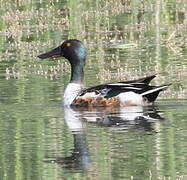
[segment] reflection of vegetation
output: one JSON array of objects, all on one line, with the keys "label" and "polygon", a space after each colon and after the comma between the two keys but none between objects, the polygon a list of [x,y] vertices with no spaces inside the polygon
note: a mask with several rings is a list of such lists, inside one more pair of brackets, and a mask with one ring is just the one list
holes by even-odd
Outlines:
[{"label": "reflection of vegetation", "polygon": [[[43,134],[45,123],[40,121],[40,115],[53,116],[42,109],[30,107],[30,104],[47,104],[55,102],[61,102],[61,84],[67,82],[68,76],[64,73],[69,73],[69,66],[64,62],[54,61],[34,61],[34,57],[40,52],[60,44],[64,38],[77,38],[83,40],[92,56],[87,58],[86,81],[89,86],[99,82],[111,81],[132,78],[149,73],[160,73],[164,74],[158,77],[158,83],[172,82],[173,86],[165,92],[162,98],[186,98],[187,90],[186,71],[187,73],[186,54],[187,50],[186,43],[187,36],[186,29],[187,23],[186,19],[187,5],[185,0],[162,0],[154,1],[148,0],[144,1],[114,0],[83,0],[75,1],[71,0],[65,1],[54,0],[46,1],[31,0],[25,1],[0,0],[0,50],[1,74],[6,72],[8,81],[1,79],[0,94],[1,104],[4,108],[1,115],[1,157],[0,179],[6,179],[7,173],[12,180],[16,175],[18,179],[28,177],[35,173],[41,176],[41,172],[36,168],[41,165],[37,160],[44,156],[40,146]],[[154,179],[153,175],[161,177],[170,175],[176,177],[177,173],[184,174],[186,169],[182,153],[186,152],[179,140],[186,139],[185,134],[175,129],[168,129],[164,126],[160,126],[162,134],[145,136],[138,132],[132,132],[121,135],[113,133],[109,133],[112,138],[106,135],[105,129],[99,129],[94,132],[97,136],[88,135],[90,139],[94,139],[94,143],[90,145],[95,162],[92,173],[101,179],[112,179],[113,177],[107,178],[110,173],[120,178],[122,172],[123,177],[134,178],[143,175]],[[186,123],[180,120],[185,119],[185,115],[180,115],[174,123],[179,127],[186,127]],[[8,104],[24,104],[28,106],[27,112],[23,111],[24,107],[14,109]],[[67,154],[70,144],[64,136],[62,141]],[[60,148],[58,142],[46,139],[50,143],[55,144],[54,150]],[[134,135],[138,138],[133,146],[130,141]],[[118,48],[129,44],[135,44],[136,48],[132,46],[127,48]],[[155,171],[155,166],[151,161],[155,160],[159,175]],[[49,118],[49,125],[54,126],[55,122]],[[29,126],[25,120],[28,115],[30,117]],[[51,175],[55,170],[48,166],[46,171],[50,169]],[[29,133],[36,135],[30,136],[22,141]],[[165,154],[159,154],[164,149]],[[116,148],[120,143],[122,147]],[[118,49],[112,49],[115,45]],[[31,141],[35,143],[29,145]],[[9,167],[8,162],[12,162]],[[182,170],[177,172],[177,168]],[[59,130],[59,134],[63,133]],[[176,132],[176,136],[172,135]]]}]

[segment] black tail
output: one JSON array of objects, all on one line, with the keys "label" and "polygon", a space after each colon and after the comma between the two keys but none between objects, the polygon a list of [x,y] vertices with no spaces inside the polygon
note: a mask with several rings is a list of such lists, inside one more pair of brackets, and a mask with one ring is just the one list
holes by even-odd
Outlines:
[{"label": "black tail", "polygon": [[145,96],[149,102],[154,102],[161,91],[162,91],[168,88],[171,84],[167,84],[169,85],[164,85],[156,87],[153,86],[153,89],[147,91],[141,94],[144,98]]},{"label": "black tail", "polygon": [[142,83],[149,84],[153,78],[154,79],[156,76],[157,75],[153,75],[151,76],[145,77],[138,80]]}]

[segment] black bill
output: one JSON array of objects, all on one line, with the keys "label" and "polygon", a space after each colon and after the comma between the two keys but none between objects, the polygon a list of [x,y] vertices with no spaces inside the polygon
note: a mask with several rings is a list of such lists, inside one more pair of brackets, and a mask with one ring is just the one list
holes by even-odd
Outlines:
[{"label": "black bill", "polygon": [[37,57],[41,59],[52,58],[57,58],[63,56],[63,55],[61,51],[61,46],[58,47],[46,53],[41,54],[37,56]]}]

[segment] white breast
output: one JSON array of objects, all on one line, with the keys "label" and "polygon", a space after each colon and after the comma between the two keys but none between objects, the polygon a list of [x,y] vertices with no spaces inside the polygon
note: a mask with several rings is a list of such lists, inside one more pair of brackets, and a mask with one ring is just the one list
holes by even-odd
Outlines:
[{"label": "white breast", "polygon": [[64,106],[70,106],[73,102],[73,101],[79,93],[83,87],[83,85],[81,84],[73,83],[69,83],[66,88],[64,93],[64,97],[63,100]]}]

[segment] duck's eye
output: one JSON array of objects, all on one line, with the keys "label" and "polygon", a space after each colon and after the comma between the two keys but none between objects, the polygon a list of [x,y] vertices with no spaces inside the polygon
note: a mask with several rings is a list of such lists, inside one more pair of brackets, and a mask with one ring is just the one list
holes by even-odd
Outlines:
[{"label": "duck's eye", "polygon": [[69,47],[71,46],[71,43],[66,43],[66,46]]}]

